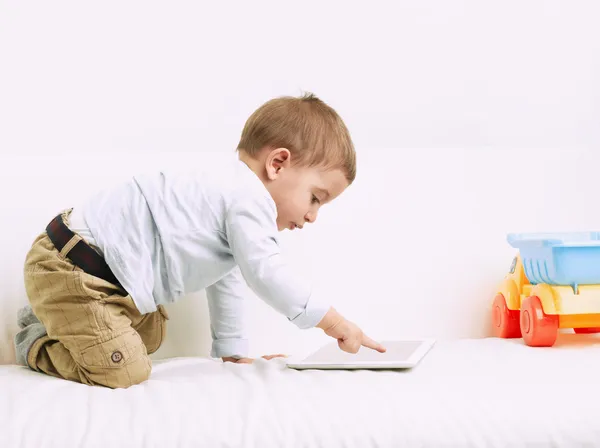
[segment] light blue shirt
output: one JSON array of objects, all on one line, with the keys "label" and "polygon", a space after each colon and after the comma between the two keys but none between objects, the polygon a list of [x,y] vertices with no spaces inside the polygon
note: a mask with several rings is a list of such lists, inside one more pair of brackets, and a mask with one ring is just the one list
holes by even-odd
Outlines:
[{"label": "light blue shirt", "polygon": [[285,262],[278,242],[277,215],[276,205],[261,180],[241,160],[199,169],[180,172],[166,171],[141,175],[115,187],[95,194],[79,208],[74,208],[71,217],[71,228],[98,249],[117,278],[130,295],[141,313],[154,312],[157,304],[173,302],[188,294],[206,289],[213,341],[211,357],[248,357],[248,339],[244,323],[244,297],[247,285],[265,302],[302,329],[315,327],[330,307],[312,296],[311,285],[302,279]]}]

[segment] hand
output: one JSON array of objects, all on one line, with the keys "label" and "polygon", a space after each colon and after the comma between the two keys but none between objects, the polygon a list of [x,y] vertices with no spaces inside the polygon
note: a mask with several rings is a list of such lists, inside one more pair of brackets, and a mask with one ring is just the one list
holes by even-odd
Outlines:
[{"label": "hand", "polygon": [[[224,357],[222,358],[223,362],[241,363],[245,363],[249,364],[253,363],[254,359],[252,358],[241,358],[239,359],[231,357]],[[287,357],[287,355],[281,354],[275,354],[273,355],[265,355],[260,358],[262,358],[268,360],[279,357]]]},{"label": "hand", "polygon": [[375,350],[381,353],[385,352],[386,348],[363,333],[359,327],[346,319],[337,312],[334,308],[330,309],[317,327],[322,328],[327,335],[338,340],[338,344],[341,350],[350,353],[357,353],[362,346]]}]

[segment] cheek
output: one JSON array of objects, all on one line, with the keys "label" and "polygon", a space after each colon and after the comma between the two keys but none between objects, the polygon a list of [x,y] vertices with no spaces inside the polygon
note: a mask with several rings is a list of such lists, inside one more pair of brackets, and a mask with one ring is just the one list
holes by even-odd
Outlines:
[{"label": "cheek", "polygon": [[293,199],[292,195],[288,192],[282,191],[275,199],[277,207],[278,218],[286,220],[293,214]]},{"label": "cheek", "polygon": [[301,202],[298,197],[290,193],[283,197],[278,206],[278,216],[290,219],[297,219],[298,215],[302,213],[302,209]]},{"label": "cheek", "polygon": [[307,212],[310,205],[310,196],[305,189],[300,188],[296,185],[282,185],[282,188],[277,191],[277,196],[276,200],[279,218],[285,220],[295,220],[302,216]]},{"label": "cheek", "polygon": [[299,206],[297,198],[289,194],[284,200],[282,204],[281,209],[282,214],[288,217],[293,218],[298,214]]},{"label": "cheek", "polygon": [[310,205],[310,201],[311,195],[307,194],[305,190],[299,190],[294,192],[293,199],[293,205],[296,213],[305,213]]}]

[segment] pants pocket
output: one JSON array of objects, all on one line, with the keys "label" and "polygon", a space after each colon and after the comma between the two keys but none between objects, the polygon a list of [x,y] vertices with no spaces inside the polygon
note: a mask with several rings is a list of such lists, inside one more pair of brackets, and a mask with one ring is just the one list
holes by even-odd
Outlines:
[{"label": "pants pocket", "polygon": [[139,335],[135,330],[131,329],[122,334],[104,342],[92,346],[86,349],[81,352],[81,362],[84,367],[90,367],[113,368],[117,369],[130,364],[147,354],[143,343]]},{"label": "pants pocket", "polygon": [[81,352],[79,362],[91,384],[98,384],[113,388],[127,387],[144,382],[149,378],[151,370],[151,362],[147,354],[146,348],[139,334],[135,330],[131,329],[124,333],[104,342],[89,347]]}]

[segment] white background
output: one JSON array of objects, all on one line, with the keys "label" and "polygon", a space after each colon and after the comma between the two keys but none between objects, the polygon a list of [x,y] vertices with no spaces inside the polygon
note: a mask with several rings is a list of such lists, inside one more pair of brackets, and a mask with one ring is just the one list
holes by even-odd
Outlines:
[{"label": "white background", "polygon": [[[0,2],[0,361],[11,362],[15,310],[26,301],[21,274],[25,251],[50,218],[95,190],[139,171],[175,164],[208,163],[215,157],[231,157],[246,117],[260,104],[274,96],[312,91],[336,108],[351,129],[359,157],[357,182],[335,203],[323,210],[316,225],[283,238],[291,261],[314,275],[321,292],[376,339],[418,335],[442,338],[487,336],[489,306],[495,287],[507,270],[513,251],[505,242],[506,232],[600,229],[597,170],[600,165],[600,4],[594,1],[412,1],[386,2],[100,2]],[[253,355],[275,352],[305,353],[328,341],[318,330],[299,331],[253,296],[249,297]],[[207,355],[210,342],[205,298],[201,292],[171,307],[170,336],[158,356]]]}]

